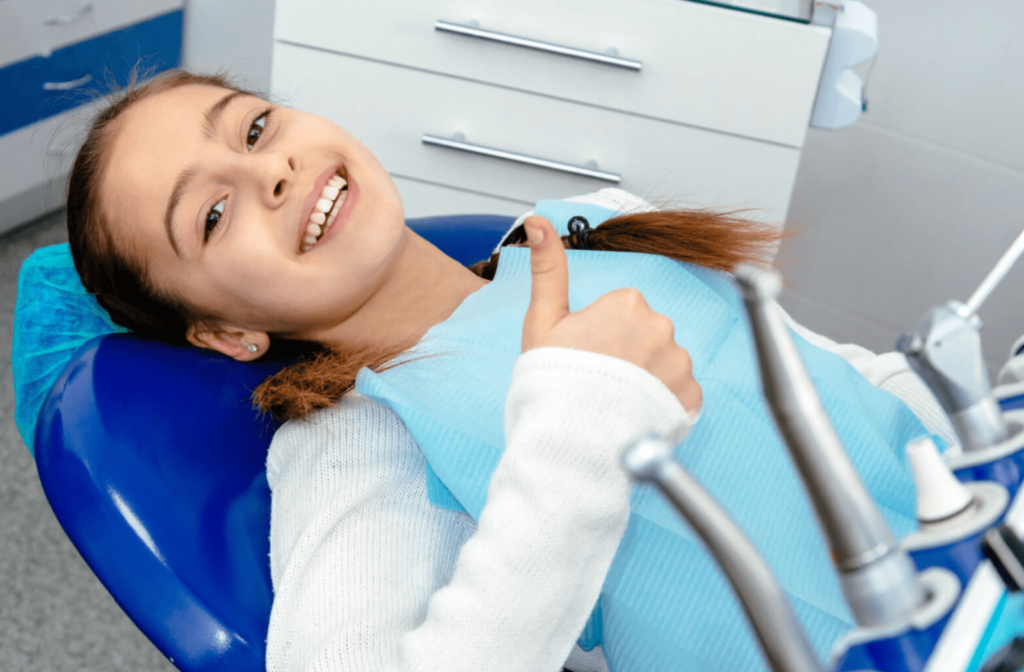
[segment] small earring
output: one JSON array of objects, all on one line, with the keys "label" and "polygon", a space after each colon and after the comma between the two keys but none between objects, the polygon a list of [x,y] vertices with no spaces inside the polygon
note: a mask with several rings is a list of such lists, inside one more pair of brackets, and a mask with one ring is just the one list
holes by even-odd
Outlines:
[{"label": "small earring", "polygon": [[254,354],[258,352],[259,349],[257,345],[253,343],[248,343],[246,346],[249,352]]}]

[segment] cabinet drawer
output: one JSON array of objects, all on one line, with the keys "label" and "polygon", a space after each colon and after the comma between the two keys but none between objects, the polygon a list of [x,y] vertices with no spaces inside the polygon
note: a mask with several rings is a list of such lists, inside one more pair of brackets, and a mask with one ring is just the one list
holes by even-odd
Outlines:
[{"label": "cabinet drawer", "polygon": [[[274,36],[279,40],[543,94],[559,98],[798,147],[802,145],[830,36],[828,29],[679,0],[520,0],[513,3],[494,0],[380,0],[370,3],[353,0],[306,0],[278,4]],[[599,53],[613,47],[620,56],[644,63],[639,72],[550,53],[435,31],[438,18],[458,25],[476,21],[479,28]]]},{"label": "cabinet drawer", "polygon": [[57,49],[182,8],[183,0],[6,0],[0,3],[0,67],[35,56],[47,56]]},{"label": "cabinet drawer", "polygon": [[112,79],[123,86],[132,68],[139,62],[145,73],[153,73],[177,66],[180,60],[182,29],[182,11],[173,12],[57,50],[51,56],[30,58],[0,69],[0,91],[4,92],[5,102],[0,108],[0,135],[62,112],[85,102]]},{"label": "cabinet drawer", "polygon": [[[777,225],[783,222],[799,160],[797,149],[620,113],[438,75],[280,43],[275,48],[273,83],[275,94],[293,106],[328,117],[362,140],[392,174],[530,203],[542,198],[561,198],[609,186],[609,182],[423,144],[424,133],[447,137],[460,132],[468,142],[580,166],[590,163],[597,169],[622,174],[622,188],[655,200],[664,199],[682,205],[761,208],[754,216]],[[343,73],[333,80],[323,73]]]}]

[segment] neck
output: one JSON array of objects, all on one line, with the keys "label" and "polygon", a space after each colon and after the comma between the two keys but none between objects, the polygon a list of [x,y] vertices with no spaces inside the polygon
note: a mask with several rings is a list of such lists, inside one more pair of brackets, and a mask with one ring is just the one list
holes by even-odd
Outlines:
[{"label": "neck", "polygon": [[343,322],[320,336],[317,340],[324,344],[341,350],[370,347],[410,347],[420,340],[430,328],[448,318],[469,295],[488,283],[411,230],[407,230],[405,242],[400,251],[393,270],[384,284],[354,313]]}]

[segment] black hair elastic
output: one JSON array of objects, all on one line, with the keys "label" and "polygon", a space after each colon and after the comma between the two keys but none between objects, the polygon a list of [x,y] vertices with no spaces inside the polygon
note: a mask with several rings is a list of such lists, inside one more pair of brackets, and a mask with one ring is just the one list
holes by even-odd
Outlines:
[{"label": "black hair elastic", "polygon": [[585,250],[589,249],[588,244],[588,240],[589,234],[592,230],[587,219],[582,216],[573,216],[568,223],[568,229],[571,234],[569,240],[572,249]]}]

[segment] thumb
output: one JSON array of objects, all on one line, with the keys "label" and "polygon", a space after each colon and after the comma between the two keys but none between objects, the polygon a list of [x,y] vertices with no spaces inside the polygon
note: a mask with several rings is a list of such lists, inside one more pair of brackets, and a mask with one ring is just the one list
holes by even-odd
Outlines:
[{"label": "thumb", "polygon": [[568,289],[569,281],[566,254],[561,240],[549,220],[534,216],[527,219],[524,223],[530,246],[532,279],[531,300],[524,323],[523,332],[523,351],[537,346],[559,321],[569,314]]}]

